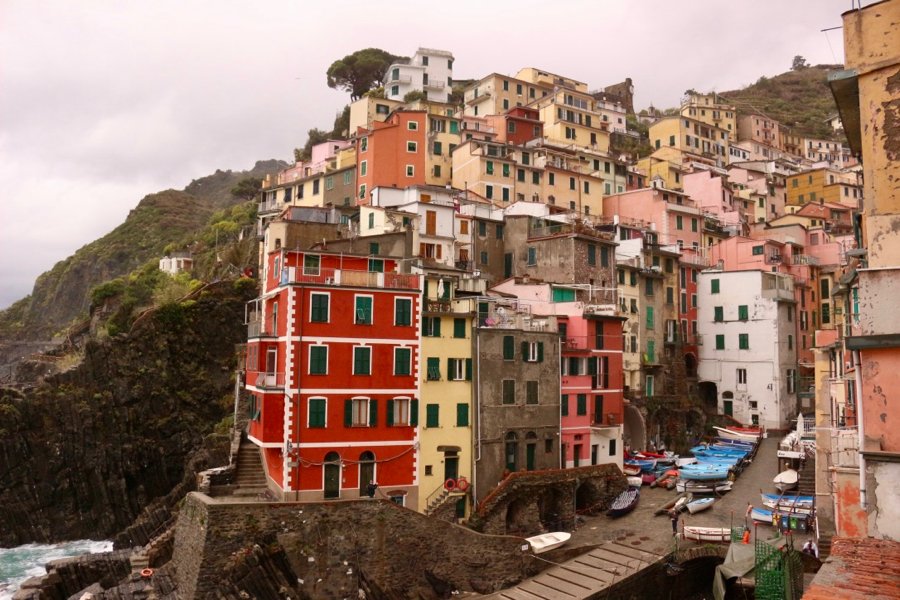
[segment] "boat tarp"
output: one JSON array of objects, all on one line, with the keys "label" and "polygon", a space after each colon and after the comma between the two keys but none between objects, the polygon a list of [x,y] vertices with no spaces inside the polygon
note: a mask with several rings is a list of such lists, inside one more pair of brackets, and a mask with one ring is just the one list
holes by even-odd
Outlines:
[{"label": "boat tarp", "polygon": [[[748,576],[753,573],[755,566],[755,551],[754,544],[744,544],[740,542],[731,542],[723,563],[716,568],[713,584],[713,593],[716,600],[724,600],[726,592],[726,584],[729,579]],[[780,536],[769,540],[765,542],[779,549],[785,544],[787,538]]]}]

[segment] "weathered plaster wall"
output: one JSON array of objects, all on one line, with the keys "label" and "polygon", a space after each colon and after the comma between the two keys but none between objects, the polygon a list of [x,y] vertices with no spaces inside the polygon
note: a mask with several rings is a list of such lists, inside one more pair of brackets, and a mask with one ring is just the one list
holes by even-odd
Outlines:
[{"label": "weathered plaster wall", "polygon": [[871,462],[869,470],[873,482],[874,498],[877,509],[870,517],[870,536],[889,540],[900,541],[900,505],[897,501],[900,496],[900,464],[892,462]]}]

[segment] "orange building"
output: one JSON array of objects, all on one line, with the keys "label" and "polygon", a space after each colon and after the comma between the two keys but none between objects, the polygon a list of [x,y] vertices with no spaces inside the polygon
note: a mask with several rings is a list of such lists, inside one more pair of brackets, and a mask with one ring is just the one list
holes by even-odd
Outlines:
[{"label": "orange building", "polygon": [[358,128],[356,136],[357,162],[357,204],[365,205],[370,203],[370,193],[376,187],[393,187],[404,188],[415,185],[426,185],[427,132],[426,127],[427,112],[422,110],[401,110],[394,111],[384,122],[373,121],[371,129]]}]

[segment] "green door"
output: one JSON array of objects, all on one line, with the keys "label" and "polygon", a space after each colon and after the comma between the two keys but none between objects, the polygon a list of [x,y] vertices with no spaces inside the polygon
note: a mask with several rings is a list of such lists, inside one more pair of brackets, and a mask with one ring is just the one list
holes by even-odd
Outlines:
[{"label": "green door", "polygon": [[448,479],[457,479],[459,474],[458,471],[458,467],[459,459],[456,451],[449,451],[444,453],[444,482]]},{"label": "green door", "polygon": [[526,446],[526,469],[529,471],[535,470],[535,463],[536,443],[528,443]]},{"label": "green door", "polygon": [[341,473],[340,458],[338,454],[334,452],[330,452],[325,456],[324,475],[324,498],[329,499],[340,498],[340,481]]},{"label": "green door", "polygon": [[504,256],[504,278],[510,278],[512,275],[512,260],[513,256],[512,253],[506,253]]},{"label": "green door", "polygon": [[723,402],[724,414],[728,416],[733,416],[733,404],[732,400],[724,400]]}]

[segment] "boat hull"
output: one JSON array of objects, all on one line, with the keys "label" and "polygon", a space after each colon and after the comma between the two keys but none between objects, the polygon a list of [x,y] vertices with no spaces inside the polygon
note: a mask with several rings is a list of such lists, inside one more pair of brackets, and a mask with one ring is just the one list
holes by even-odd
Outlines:
[{"label": "boat hull", "polygon": [[731,538],[731,530],[728,528],[719,528],[688,526],[684,526],[682,534],[683,539],[708,542],[730,542]]},{"label": "boat hull", "polygon": [[690,514],[694,514],[711,508],[714,503],[714,499],[710,498],[705,498],[693,501],[686,504],[686,508]]},{"label": "boat hull", "polygon": [[617,517],[622,516],[633,510],[639,502],[640,492],[639,488],[629,488],[615,499],[606,514],[610,517]]},{"label": "boat hull", "polygon": [[553,532],[527,538],[525,539],[531,546],[532,550],[536,555],[559,547],[566,543],[571,538],[571,534],[567,532]]}]

